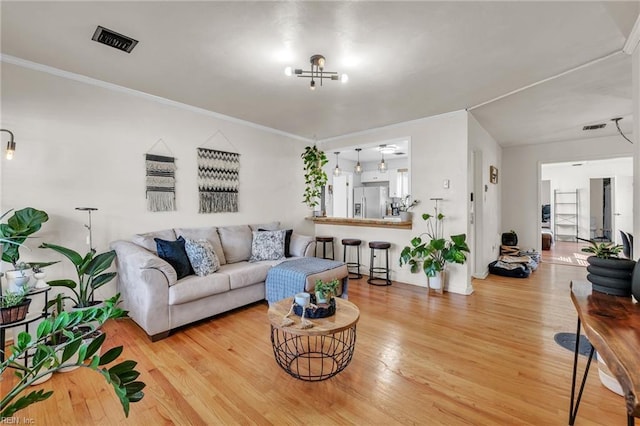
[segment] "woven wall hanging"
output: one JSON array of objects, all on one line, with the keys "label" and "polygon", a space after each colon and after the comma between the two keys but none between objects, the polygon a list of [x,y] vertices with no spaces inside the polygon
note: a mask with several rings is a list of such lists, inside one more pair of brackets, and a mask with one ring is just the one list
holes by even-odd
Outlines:
[{"label": "woven wall hanging", "polygon": [[238,196],[240,159],[240,154],[204,148],[197,148],[198,160],[199,211],[199,213],[238,212]]},{"label": "woven wall hanging", "polygon": [[146,187],[147,209],[152,212],[165,211],[176,211],[175,194],[175,174],[176,166],[174,157],[170,157],[151,154],[145,154],[146,164]]}]

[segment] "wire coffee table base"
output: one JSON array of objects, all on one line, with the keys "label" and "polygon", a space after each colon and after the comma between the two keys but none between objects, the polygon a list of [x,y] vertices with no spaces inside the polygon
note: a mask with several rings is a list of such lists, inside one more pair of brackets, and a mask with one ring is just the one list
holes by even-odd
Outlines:
[{"label": "wire coffee table base", "polygon": [[275,358],[280,367],[293,377],[304,381],[319,381],[331,378],[346,368],[353,356],[356,339],[356,327],[355,322],[352,326],[336,333],[324,335],[300,335],[289,333],[286,328],[277,328],[271,325],[271,339]]}]

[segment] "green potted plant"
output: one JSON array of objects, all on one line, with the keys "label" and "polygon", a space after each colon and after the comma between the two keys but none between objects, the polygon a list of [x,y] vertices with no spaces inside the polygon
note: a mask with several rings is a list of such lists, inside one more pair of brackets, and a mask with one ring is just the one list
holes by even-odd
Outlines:
[{"label": "green potted plant", "polygon": [[401,204],[399,208],[401,221],[412,221],[412,213],[410,210],[420,204],[420,200],[416,200],[410,201],[410,195],[406,195],[401,201]]},{"label": "green potted plant", "polygon": [[319,203],[319,199],[321,195],[322,188],[326,185],[328,178],[326,173],[323,168],[327,164],[328,160],[324,152],[314,145],[312,146],[307,146],[301,156],[303,160],[304,168],[305,190],[303,196],[303,202],[311,208],[315,208]]},{"label": "green potted plant", "polygon": [[317,280],[314,289],[317,303],[330,303],[331,297],[336,295],[336,292],[339,285],[340,284],[338,278],[328,282],[324,282],[321,280]]},{"label": "green potted plant", "polygon": [[0,298],[0,324],[4,325],[24,320],[27,314],[31,299],[26,297],[26,291],[23,290],[14,292],[8,291]]},{"label": "green potted plant", "polygon": [[583,252],[593,254],[587,258],[588,265],[587,268],[587,280],[591,282],[593,290],[608,294],[627,297],[631,295],[632,285],[632,276],[636,261],[631,259],[619,258],[618,255],[622,252],[623,246],[610,242],[599,242],[591,240],[588,247],[581,248]]},{"label": "green potted plant", "polygon": [[411,245],[403,248],[400,258],[400,265],[409,264],[412,274],[422,270],[429,279],[429,287],[440,291],[444,289],[443,275],[448,263],[462,264],[466,263],[466,254],[469,250],[466,240],[466,234],[451,235],[448,239],[444,237],[443,226],[444,215],[439,212],[436,204],[435,215],[424,213],[421,218],[426,222],[426,231],[411,239]]},{"label": "green potted plant", "polygon": [[[143,390],[146,384],[138,379],[140,373],[135,370],[137,363],[132,360],[116,361],[123,351],[123,346],[114,347],[100,356],[96,353],[106,338],[106,332],[89,342],[83,340],[85,334],[75,331],[78,327],[96,321],[101,325],[110,319],[114,319],[126,317],[127,312],[118,307],[120,294],[106,300],[103,307],[68,313],[64,312],[55,318],[45,318],[38,327],[35,339],[28,333],[22,332],[18,335],[10,349],[10,354],[4,362],[0,364],[0,379],[11,379],[3,375],[8,372],[17,377],[12,387],[6,386],[8,391],[0,397],[0,418],[11,418],[18,411],[32,404],[48,399],[54,392],[41,389],[27,393],[28,388],[43,377],[71,364],[69,360],[77,354],[75,365],[100,373],[113,388],[127,417],[129,412],[130,404],[140,401],[144,396]],[[69,336],[60,351],[46,344],[56,332]],[[24,364],[24,358],[27,353],[33,353],[32,362],[29,366]]]},{"label": "green potted plant", "polygon": [[[46,212],[29,207],[27,207],[16,211],[8,218],[6,223],[0,224],[0,243],[2,243],[2,261],[12,264],[14,269],[5,272],[7,279],[9,288],[16,290],[24,284],[29,281],[31,273],[30,269],[34,264],[43,267],[52,263],[27,263],[19,262],[20,256],[19,250],[29,236],[40,230],[43,223],[48,221],[49,218]],[[0,216],[1,220],[14,210],[9,210]]]},{"label": "green potted plant", "polygon": [[[90,324],[81,324],[74,326],[71,330],[74,335],[79,333],[83,336],[82,341],[88,345],[94,340],[104,333],[103,331],[98,329],[99,325],[96,321]],[[65,312],[64,307],[64,301],[65,297],[62,293],[58,293],[55,298],[48,303],[47,310],[51,307],[50,317],[54,322]],[[65,343],[74,337],[61,332],[51,334],[51,339],[44,344],[51,346],[62,355],[65,347]],[[75,353],[65,362],[70,365],[61,367],[58,371],[63,373],[72,371],[80,367],[76,362],[79,354]],[[96,354],[100,355],[100,348],[97,348]]]},{"label": "green potted plant", "polygon": [[96,255],[95,249],[91,249],[84,257],[74,250],[57,245],[44,243],[39,247],[51,249],[61,254],[71,261],[75,268],[77,277],[77,281],[70,279],[64,279],[48,281],[48,285],[72,289],[73,295],[63,297],[74,301],[74,308],[85,308],[100,303],[94,300],[94,291],[111,281],[116,276],[116,272],[105,272],[112,264],[117,254],[113,250]]}]

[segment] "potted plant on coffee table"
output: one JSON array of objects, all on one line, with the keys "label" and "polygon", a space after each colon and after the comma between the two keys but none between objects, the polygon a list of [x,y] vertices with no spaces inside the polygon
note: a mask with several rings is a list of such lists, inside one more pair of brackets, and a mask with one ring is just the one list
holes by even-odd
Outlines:
[{"label": "potted plant on coffee table", "polygon": [[584,252],[593,254],[587,258],[588,263],[587,270],[588,271],[587,280],[592,283],[592,290],[612,295],[629,297],[631,295],[633,270],[636,264],[635,260],[628,259],[617,257],[622,252],[623,246],[610,242],[599,242],[591,240],[589,246],[581,249]]},{"label": "potted plant on coffee table", "polygon": [[430,288],[442,292],[444,288],[444,274],[448,263],[462,264],[466,263],[466,254],[469,250],[466,240],[466,234],[451,235],[448,239],[444,237],[443,222],[445,216],[438,211],[438,207],[436,202],[435,215],[426,213],[421,216],[426,223],[426,231],[411,239],[411,245],[403,248],[400,258],[400,265],[409,264],[412,274],[422,270],[428,278]]},{"label": "potted plant on coffee table", "polygon": [[316,299],[316,303],[330,303],[331,298],[336,295],[336,292],[339,285],[339,279],[335,279],[328,282],[324,282],[321,280],[317,280],[314,288]]}]

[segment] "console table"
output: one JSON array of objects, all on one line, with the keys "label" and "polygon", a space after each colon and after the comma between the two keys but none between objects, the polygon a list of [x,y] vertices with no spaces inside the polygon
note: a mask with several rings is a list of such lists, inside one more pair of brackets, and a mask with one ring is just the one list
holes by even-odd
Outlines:
[{"label": "console table", "polygon": [[631,297],[625,297],[613,296],[591,290],[591,283],[584,281],[571,281],[571,299],[578,315],[576,336],[580,336],[581,325],[592,346],[577,397],[575,400],[579,338],[576,338],[573,369],[569,425],[574,424],[593,354],[596,349],[599,355],[605,362],[622,387],[625,397],[628,425],[634,425],[634,417],[640,417],[640,404],[638,397],[640,390],[640,303],[635,303]]}]

